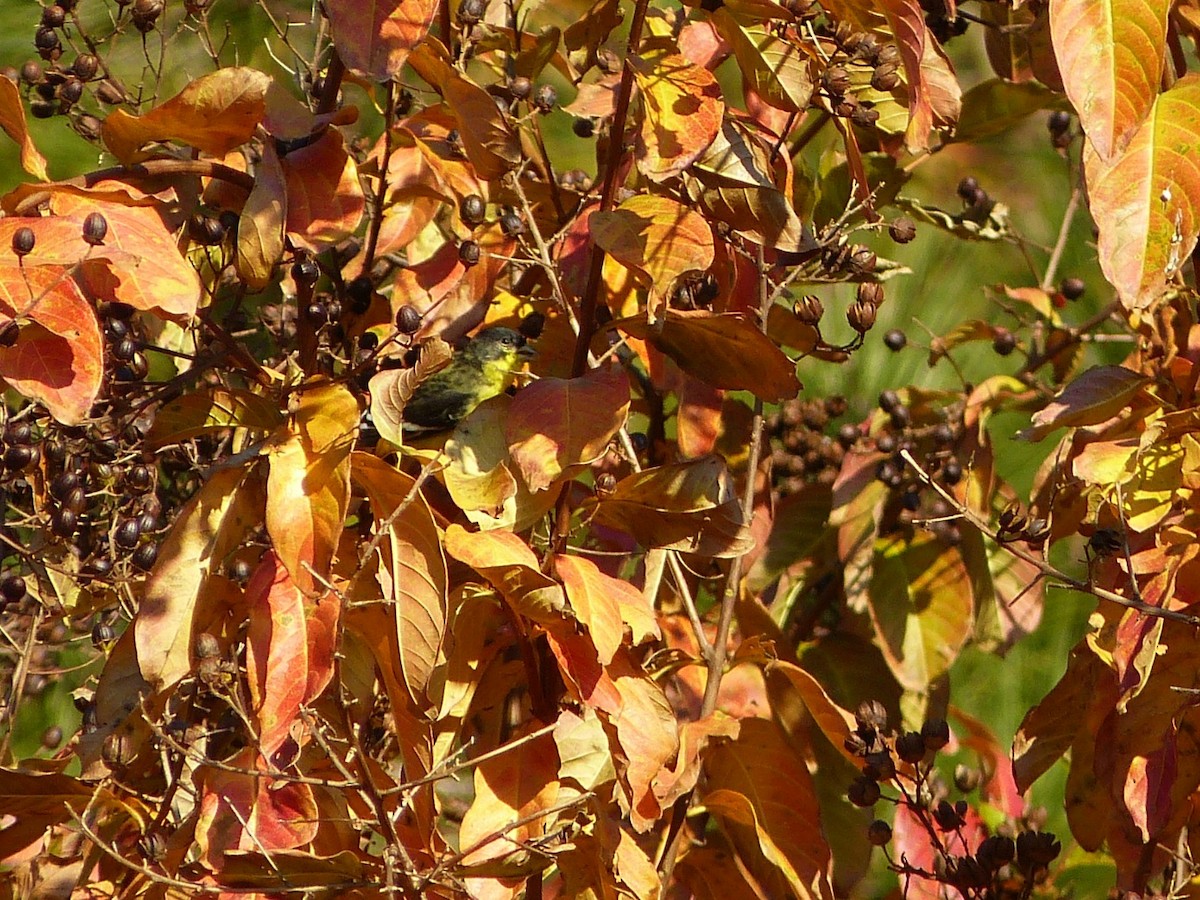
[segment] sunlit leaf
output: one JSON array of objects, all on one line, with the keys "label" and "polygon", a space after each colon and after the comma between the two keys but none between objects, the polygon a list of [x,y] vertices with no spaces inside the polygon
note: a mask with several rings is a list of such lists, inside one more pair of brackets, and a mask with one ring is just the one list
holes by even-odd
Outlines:
[{"label": "sunlit leaf", "polygon": [[14,82],[5,77],[6,84],[0,84],[0,127],[20,148],[21,165],[26,172],[43,181],[49,180],[46,165],[46,161],[35,145],[28,131],[24,108],[19,90]]},{"label": "sunlit leaf", "polygon": [[630,792],[630,823],[636,831],[643,833],[650,829],[662,815],[663,807],[654,791],[656,780],[663,767],[675,757],[679,747],[678,728],[671,706],[661,686],[638,669],[625,656],[618,656],[610,670],[622,703],[619,713],[613,717],[620,746],[627,761],[622,777]]},{"label": "sunlit leaf", "polygon": [[1155,302],[1168,280],[1173,278],[1190,257],[1200,229],[1197,200],[1200,195],[1200,163],[1193,149],[1200,140],[1200,74],[1188,74],[1154,101],[1144,122],[1133,131],[1122,153],[1105,162],[1096,153],[1085,150],[1084,158],[1090,206],[1100,232],[1098,249],[1101,268],[1127,309],[1141,309]]},{"label": "sunlit leaf", "polygon": [[555,572],[562,579],[567,597],[576,616],[587,628],[596,649],[600,663],[604,665],[610,663],[624,637],[623,604],[636,608],[638,604],[645,605],[642,596],[633,586],[605,574],[593,563],[581,557],[561,554],[555,558]]},{"label": "sunlit leaf", "polygon": [[1120,150],[1128,136],[1144,120],[1159,90],[1166,53],[1167,16],[1171,6],[1170,0],[1109,0],[1099,3],[1088,0],[1053,0],[1049,5],[1050,28],[1065,92],[1078,113],[1085,133],[1101,157],[1106,159]]},{"label": "sunlit leaf", "polygon": [[712,21],[732,48],[744,77],[746,86],[771,105],[785,111],[796,113],[806,111],[814,88],[810,67],[813,63],[812,51],[808,43],[786,40],[763,26],[748,26],[741,24],[726,8],[718,8],[712,15]]},{"label": "sunlit leaf", "polygon": [[611,365],[593,369],[576,379],[541,378],[518,392],[509,409],[505,432],[513,460],[529,488],[534,491],[545,490],[573,467],[591,462],[604,453],[609,442],[624,423],[629,405],[629,380],[620,366]]},{"label": "sunlit leaf", "polygon": [[660,182],[680,174],[702,154],[719,131],[725,108],[718,83],[711,73],[676,54],[658,55],[635,59],[634,72],[644,103],[644,116],[638,147],[637,164],[640,171],[651,180]]},{"label": "sunlit leaf", "polygon": [[203,387],[161,406],[146,437],[147,445],[153,448],[184,441],[204,434],[229,428],[245,428],[257,431],[272,431],[282,423],[282,416],[276,405],[264,397],[245,390]]},{"label": "sunlit leaf", "polygon": [[246,587],[246,601],[250,612],[246,644],[246,660],[252,712],[257,718],[259,747],[268,759],[287,739],[305,696],[308,665],[307,635],[302,594],[275,553],[269,551],[260,562]]},{"label": "sunlit leaf", "polygon": [[237,248],[236,263],[239,276],[254,290],[261,290],[271,283],[275,267],[282,259],[284,249],[285,227],[288,216],[288,201],[285,174],[273,144],[266,144],[256,174],[254,186],[242,210],[237,231]]},{"label": "sunlit leaf", "polygon": [[433,517],[423,497],[414,493],[415,481],[372,455],[360,452],[352,456],[352,473],[354,480],[366,492],[376,522],[387,528],[386,537],[380,544],[380,569],[377,577],[385,599],[393,604],[400,665],[409,694],[421,705],[425,705],[431,675],[441,652],[447,624],[447,578],[446,563]]},{"label": "sunlit leaf", "polygon": [[673,360],[686,372],[714,387],[729,390],[749,390],[767,402],[790,400],[797,395],[801,386],[795,374],[795,364],[757,327],[740,314],[715,314],[702,310],[667,310],[660,327],[651,327],[645,314],[614,321],[611,326],[650,343]]},{"label": "sunlit leaf", "polygon": [[178,514],[176,521],[160,548],[157,562],[143,588],[138,614],[134,621],[138,660],[143,677],[158,690],[175,684],[191,670],[193,625],[205,604],[214,599],[205,593],[209,577],[223,568],[227,555],[239,545],[247,532],[262,520],[261,494],[246,484],[249,468],[231,468],[216,472]]},{"label": "sunlit leaf", "polygon": [[602,723],[594,710],[585,707],[582,718],[569,710],[563,710],[555,724],[553,735],[560,762],[557,775],[560,780],[570,779],[578,783],[584,790],[592,790],[603,784],[613,781],[616,777],[609,740]]},{"label": "sunlit leaf", "polygon": [[356,165],[344,147],[340,132],[330,128],[316,141],[283,157],[281,163],[286,185],[287,205],[286,230],[292,242],[314,253],[324,251],[354,233],[363,214],[365,203]]},{"label": "sunlit leaf", "polygon": [[489,581],[513,607],[515,611],[536,621],[557,626],[569,614],[561,586],[540,571],[536,557],[531,549],[516,535],[503,532],[470,532],[458,525],[451,525],[445,533],[445,548],[448,553],[469,566]]},{"label": "sunlit leaf", "polygon": [[258,70],[244,67],[225,67],[192,81],[177,95],[144,115],[135,116],[122,109],[114,110],[105,118],[102,135],[106,146],[127,166],[148,155],[138,151],[152,141],[178,141],[218,158],[251,139],[265,112],[265,99],[271,78]]},{"label": "sunlit leaf", "polygon": [[329,19],[338,51],[347,68],[364,73],[378,81],[387,81],[399,75],[410,53],[426,37],[438,7],[434,0],[327,0],[323,8]]}]

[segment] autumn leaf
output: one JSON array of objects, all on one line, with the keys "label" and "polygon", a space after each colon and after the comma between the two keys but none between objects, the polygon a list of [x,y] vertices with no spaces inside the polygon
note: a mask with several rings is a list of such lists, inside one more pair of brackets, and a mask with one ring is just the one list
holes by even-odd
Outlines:
[{"label": "autumn leaf", "polygon": [[977,84],[962,97],[962,112],[952,139],[964,142],[981,140],[1007,132],[1030,115],[1043,109],[1054,108],[1061,102],[1061,95],[1036,82],[1012,82],[997,78]]},{"label": "autumn leaf", "polygon": [[712,15],[712,22],[732,48],[744,77],[746,86],[770,105],[792,113],[800,113],[806,111],[814,89],[814,84],[810,68],[814,61],[808,43],[786,40],[762,25],[749,26],[741,24],[728,9],[720,7]]},{"label": "autumn leaf", "polygon": [[282,416],[276,404],[264,397],[242,389],[200,388],[160,407],[146,436],[147,445],[156,448],[169,444],[182,442],[201,435],[232,428],[244,428],[256,431],[271,431],[282,425]]},{"label": "autumn leaf", "polygon": [[127,166],[146,158],[148,154],[140,150],[148,143],[169,140],[187,144],[218,159],[250,139],[263,118],[266,107],[266,96],[271,80],[266,74],[255,69],[243,67],[225,67],[192,81],[177,95],[144,115],[135,116],[122,109],[113,110],[105,117],[102,135],[105,145]]},{"label": "autumn leaf", "polygon": [[22,167],[26,172],[42,181],[49,181],[45,159],[38,150],[28,131],[24,108],[18,87],[13,81],[4,78],[5,84],[0,84],[0,128],[20,147],[20,158]]},{"label": "autumn leaf", "polygon": [[415,481],[369,453],[357,452],[352,457],[352,477],[365,492],[378,528],[386,528],[386,537],[380,543],[377,579],[384,599],[393,605],[395,628],[401,672],[410,696],[421,706],[427,704],[431,676],[441,653],[447,625],[447,574],[446,561],[432,513],[423,498],[415,492]]},{"label": "autumn leaf", "polygon": [[94,312],[65,267],[56,266],[19,267],[0,265],[0,328],[15,322],[19,330],[14,344],[0,348],[0,377],[20,393],[44,405],[54,418],[68,425],[78,424],[87,418],[100,390],[103,371],[103,354],[99,329]]},{"label": "autumn leaf", "polygon": [[284,250],[285,228],[288,216],[288,200],[285,173],[273,144],[265,145],[256,174],[254,186],[242,210],[238,225],[236,263],[238,274],[253,290],[261,290],[271,283],[275,267],[282,258]]},{"label": "autumn leaf", "polygon": [[419,45],[427,34],[437,10],[437,3],[429,0],[327,0],[323,8],[329,19],[338,52],[347,68],[365,74],[377,81],[388,81],[399,75],[411,51]]},{"label": "autumn leaf", "polygon": [[627,377],[621,367],[615,364],[593,369],[576,379],[541,378],[518,392],[509,409],[505,433],[513,460],[529,488],[534,491],[544,490],[566,474],[571,468],[592,462],[604,454],[609,442],[624,423],[629,407],[629,386]]},{"label": "autumn leaf", "polygon": [[1172,4],[1167,0],[1112,0],[1098,4],[1085,0],[1053,0],[1049,5],[1050,30],[1065,92],[1078,113],[1082,127],[1101,158],[1108,159],[1119,152],[1134,129],[1144,120],[1158,94],[1166,52],[1167,17]]},{"label": "autumn leaf", "polygon": [[1102,271],[1117,291],[1123,305],[1130,310],[1143,309],[1157,300],[1163,289],[1187,261],[1196,244],[1200,221],[1195,204],[1200,192],[1200,164],[1192,150],[1200,138],[1200,74],[1192,73],[1179,80],[1172,88],[1157,97],[1143,122],[1132,132],[1123,151],[1106,162],[1097,153],[1085,150],[1084,157],[1090,207],[1100,230],[1098,250]]},{"label": "autumn leaf", "polygon": [[340,131],[329,129],[313,143],[286,154],[281,161],[287,196],[286,229],[291,242],[316,254],[328,249],[355,232],[363,214],[365,201],[354,159],[347,153]]},{"label": "autumn leaf", "polygon": [[618,741],[626,761],[622,777],[629,790],[629,821],[636,832],[646,833],[662,815],[663,806],[654,790],[660,772],[675,757],[679,747],[678,728],[673,710],[661,686],[645,674],[625,655],[618,655],[609,671],[621,699],[621,710],[613,716]]},{"label": "autumn leaf", "polygon": [[881,0],[878,7],[885,15],[900,52],[908,89],[909,122],[905,137],[906,147],[915,152],[928,147],[929,133],[933,125],[934,114],[930,96],[930,86],[925,62],[928,46],[934,39],[928,32],[923,11],[918,0]]},{"label": "autumn leaf", "polygon": [[830,852],[821,828],[821,818],[811,777],[804,763],[773,721],[750,718],[742,720],[738,738],[713,748],[704,761],[707,783],[704,799],[705,807],[718,816],[735,841],[753,841],[764,856],[783,873],[790,888],[800,897],[830,899],[834,896],[827,876]]},{"label": "autumn leaf", "polygon": [[560,762],[557,775],[560,780],[570,779],[586,790],[593,790],[616,779],[616,775],[609,740],[603,724],[594,709],[584,708],[581,716],[567,709],[561,712],[552,733]]},{"label": "autumn leaf", "polygon": [[404,445],[403,424],[403,408],[421,382],[447,366],[453,357],[452,349],[448,343],[437,337],[421,342],[419,355],[416,365],[407,369],[384,369],[372,376],[369,386],[371,398],[371,409],[372,419],[381,437],[397,447]]},{"label": "autumn leaf", "polygon": [[730,390],[749,390],[767,402],[788,401],[797,395],[801,386],[795,374],[795,364],[757,327],[739,313],[716,314],[703,310],[666,310],[659,327],[651,326],[645,313],[611,322],[611,326],[650,343],[673,360],[685,371],[715,388]]},{"label": "autumn leaf", "polygon": [[359,411],[356,399],[343,385],[323,385],[302,392],[289,423],[273,438],[267,452],[268,462],[266,529],[289,574],[304,594],[315,590],[328,577],[349,504],[350,454],[358,433]]},{"label": "autumn leaf", "polygon": [[1078,427],[1099,424],[1119,414],[1148,381],[1146,377],[1120,366],[1098,366],[1090,369],[1067,385],[1053,401],[1033,416],[1031,427],[1018,433],[1017,438],[1034,441],[1040,440],[1055,429],[1063,427]]},{"label": "autumn leaf", "polygon": [[640,273],[650,291],[651,318],[658,320],[660,308],[670,295],[677,278],[687,272],[705,270],[713,264],[713,239],[711,230],[703,217],[674,200],[665,197],[639,195],[627,199],[613,211],[593,213],[589,220],[591,234],[597,245],[623,265]]},{"label": "autumn leaf", "polygon": [[515,534],[503,532],[470,532],[458,525],[451,525],[445,533],[444,546],[449,554],[469,566],[485,578],[517,612],[540,623],[553,626],[560,625],[569,612],[561,586],[540,571],[537,559],[532,550]]},{"label": "autumn leaf", "polygon": [[660,182],[679,175],[703,153],[719,131],[725,108],[718,83],[711,73],[676,54],[658,54],[633,60],[635,77],[643,100],[644,114],[637,154],[638,170],[652,181]]},{"label": "autumn leaf", "polygon": [[624,603],[635,608],[646,605],[640,593],[629,584],[604,574],[595,564],[581,557],[560,554],[554,560],[555,572],[563,582],[567,597],[576,616],[587,628],[596,649],[600,663],[606,665],[611,662],[624,637],[624,626],[620,596],[624,594]]},{"label": "autumn leaf", "polygon": [[245,467],[216,471],[181,511],[160,548],[156,565],[144,585],[138,613],[134,621],[138,661],[143,677],[158,690],[174,685],[190,671],[194,623],[216,597],[206,592],[209,576],[223,569],[227,555],[239,545],[247,532],[262,520],[261,494],[246,482],[251,470]]},{"label": "autumn leaf", "polygon": [[747,551],[753,542],[741,515],[741,508],[724,464],[718,457],[710,456],[696,461],[650,468],[619,481],[612,491],[597,501],[588,501],[588,506],[595,504],[595,522],[613,527],[630,535],[644,547],[658,547],[715,557],[737,556]]}]

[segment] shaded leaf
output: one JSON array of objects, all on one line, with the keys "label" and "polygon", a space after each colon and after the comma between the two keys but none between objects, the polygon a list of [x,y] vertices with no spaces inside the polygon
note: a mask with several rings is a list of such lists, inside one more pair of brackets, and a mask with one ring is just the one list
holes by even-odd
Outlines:
[{"label": "shaded leaf", "polygon": [[147,445],[152,448],[185,441],[198,436],[229,428],[245,428],[258,431],[270,431],[282,424],[282,416],[275,404],[263,397],[247,390],[201,387],[160,407],[146,436]]},{"label": "shaded leaf", "polygon": [[20,147],[20,157],[22,168],[29,174],[42,181],[49,181],[45,159],[38,150],[28,131],[24,108],[18,87],[13,81],[5,78],[6,84],[0,84],[0,128]]},{"label": "shaded leaf", "polygon": [[854,716],[837,705],[829,696],[822,684],[814,675],[797,665],[778,659],[770,665],[769,672],[783,676],[798,694],[817,726],[833,746],[857,764],[858,760],[845,749],[846,741],[856,728]]},{"label": "shaded leaf", "polygon": [[833,898],[827,873],[830,861],[829,849],[821,830],[821,818],[811,777],[804,763],[772,720],[744,719],[737,739],[714,748],[704,761],[708,784],[703,798],[706,808],[718,816],[735,841],[752,841],[785,878],[789,887],[801,898]]},{"label": "shaded leaf", "polygon": [[273,144],[269,143],[264,146],[261,160],[257,169],[254,186],[242,210],[238,225],[236,263],[238,275],[254,290],[261,290],[271,283],[275,266],[281,261],[284,251],[285,225],[288,215],[288,199],[284,171]]},{"label": "shaded leaf", "polygon": [[434,0],[327,0],[322,7],[329,19],[338,52],[347,68],[366,74],[377,81],[388,81],[399,75],[410,53],[427,35],[438,7]]},{"label": "shaded leaf", "polygon": [[719,131],[725,108],[718,83],[709,71],[693,64],[679,54],[659,54],[633,59],[634,72],[643,102],[643,119],[637,151],[637,167],[651,181],[660,182],[679,175],[703,153]]},{"label": "shaded leaf", "polygon": [[214,881],[222,887],[231,888],[253,889],[266,892],[280,888],[281,884],[294,889],[309,887],[343,888],[362,878],[363,863],[353,851],[345,850],[332,856],[319,856],[307,851],[274,849],[268,856],[259,851],[229,851],[224,854],[221,868],[212,874]]},{"label": "shaded leaf", "polygon": [[1053,0],[1049,5],[1050,27],[1064,90],[1078,113],[1085,133],[1100,156],[1107,159],[1119,151],[1132,131],[1143,121],[1158,93],[1166,52],[1167,16],[1171,6],[1170,0],[1108,0],[1102,4],[1085,0]]},{"label": "shaded leaf", "polygon": [[811,70],[813,59],[807,44],[785,40],[774,32],[760,25],[747,26],[740,23],[727,8],[720,7],[712,15],[712,21],[722,36],[732,48],[745,81],[745,85],[771,106],[793,113],[804,112],[808,107],[814,88]]},{"label": "shaded leaf", "polygon": [[144,115],[136,116],[117,108],[105,118],[102,135],[105,145],[127,166],[149,155],[139,151],[147,143],[167,140],[181,142],[219,159],[251,138],[265,113],[267,91],[271,82],[267,75],[255,69],[243,67],[225,67],[192,81],[177,95]]},{"label": "shaded leaf", "polygon": [[733,557],[745,552],[754,544],[747,525],[743,520],[740,503],[728,472],[721,458],[710,456],[699,460],[647,469],[619,481],[612,492],[598,501],[588,501],[588,506],[595,504],[594,523],[612,527],[629,534],[644,547],[658,547],[706,556]]},{"label": "shaded leaf", "polygon": [[[415,480],[370,454],[356,452],[352,458],[352,477],[366,492],[376,524],[387,523],[387,539],[380,544],[380,568],[378,577],[384,600],[393,603],[400,667],[409,693],[420,706],[426,703],[430,680],[441,653],[447,622],[447,579],[446,563],[433,517],[423,497],[415,491]],[[397,515],[397,511],[405,502],[408,506]]]},{"label": "shaded leaf", "polygon": [[1016,83],[1000,79],[992,79],[973,86],[962,98],[962,110],[953,139],[960,142],[966,142],[984,139],[1007,132],[1028,116],[1041,110],[1058,107],[1060,95],[1043,85],[1031,81]]},{"label": "shaded leaf", "polygon": [[1057,428],[1093,425],[1106,421],[1121,412],[1148,381],[1146,377],[1120,366],[1096,366],[1085,372],[1065,387],[1053,401],[1033,416],[1031,427],[1018,433],[1020,439],[1035,441],[1040,440]]},{"label": "shaded leaf", "polygon": [[802,388],[795,374],[795,364],[759,329],[739,313],[715,314],[702,310],[681,311],[667,309],[659,327],[649,324],[647,313],[614,321],[611,326],[640,339],[646,340],[677,363],[682,369],[713,387],[729,390],[749,390],[769,403],[793,399]]},{"label": "shaded leaf", "polygon": [[1123,152],[1106,163],[1094,152],[1084,153],[1090,207],[1100,230],[1098,250],[1101,268],[1128,310],[1145,308],[1156,300],[1166,284],[1187,261],[1196,244],[1200,221],[1196,207],[1200,191],[1200,162],[1193,150],[1200,138],[1200,74],[1192,73],[1179,80],[1171,89],[1158,96],[1144,122],[1132,133]]},{"label": "shaded leaf", "polygon": [[512,458],[529,488],[534,491],[546,490],[573,467],[593,462],[605,452],[609,442],[624,423],[629,407],[629,386],[627,377],[620,365],[612,364],[590,370],[581,377],[572,379],[541,378],[520,390],[509,407],[505,431]]}]

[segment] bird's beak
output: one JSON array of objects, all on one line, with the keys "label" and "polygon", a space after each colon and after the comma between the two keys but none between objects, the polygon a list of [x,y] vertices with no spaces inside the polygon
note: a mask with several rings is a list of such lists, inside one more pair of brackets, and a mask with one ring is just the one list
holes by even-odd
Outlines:
[{"label": "bird's beak", "polygon": [[525,344],[517,350],[518,356],[527,359],[531,359],[537,357],[538,355],[537,351],[532,346]]}]

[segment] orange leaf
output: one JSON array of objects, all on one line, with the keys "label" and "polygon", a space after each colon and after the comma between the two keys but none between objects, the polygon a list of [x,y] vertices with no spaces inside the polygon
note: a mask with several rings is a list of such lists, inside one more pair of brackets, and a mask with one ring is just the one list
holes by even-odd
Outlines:
[{"label": "orange leaf", "polygon": [[703,310],[666,310],[660,327],[651,327],[646,313],[611,322],[611,326],[651,343],[654,347],[673,359],[683,370],[713,387],[728,390],[747,390],[769,402],[789,400],[796,396],[801,386],[795,374],[795,364],[757,327],[737,313],[716,314]]},{"label": "orange leaf", "polygon": [[264,147],[261,160],[257,169],[254,186],[242,210],[238,224],[236,264],[239,276],[254,290],[262,290],[271,282],[275,267],[282,258],[284,250],[285,226],[288,216],[288,198],[284,172],[273,143],[269,142]]},{"label": "orange leaf", "polygon": [[410,53],[427,35],[438,7],[436,0],[327,0],[324,9],[333,32],[334,42],[345,65],[352,70],[361,72],[378,81],[388,81],[399,75]]},{"label": "orange leaf", "polygon": [[923,10],[918,0],[880,0],[877,6],[886,16],[900,52],[909,92],[909,121],[905,137],[906,146],[913,152],[927,148],[934,117],[929,95],[930,90],[925,64],[927,46],[935,39],[928,33]]},{"label": "orange leaf", "polygon": [[94,312],[65,268],[59,266],[17,267],[0,266],[0,328],[15,319],[20,329],[15,344],[0,349],[0,376],[18,392],[44,405],[54,418],[68,425],[77,424],[87,418],[101,387],[103,358],[100,334]]},{"label": "orange leaf", "polygon": [[699,460],[647,469],[621,480],[611,493],[596,502],[595,523],[607,525],[628,533],[643,546],[673,549],[705,556],[730,557],[745,553],[754,544],[728,473],[720,457],[710,456]]},{"label": "orange leaf", "polygon": [[447,575],[445,559],[432,513],[421,495],[417,494],[401,515],[392,517],[415,489],[415,480],[372,455],[359,452],[352,456],[352,477],[366,492],[376,523],[389,523],[387,540],[381,542],[378,578],[385,600],[393,604],[400,667],[409,692],[419,706],[425,706],[431,676],[441,653],[447,622]]},{"label": "orange leaf", "polygon": [[160,407],[146,436],[147,445],[154,450],[168,444],[182,442],[194,437],[230,428],[245,428],[258,431],[272,431],[282,423],[282,416],[276,404],[261,396],[242,389],[205,388],[198,389]]},{"label": "orange leaf", "polygon": [[1102,270],[1127,309],[1141,309],[1155,302],[1167,283],[1187,261],[1196,244],[1200,221],[1196,198],[1200,196],[1200,161],[1193,150],[1200,138],[1200,75],[1192,72],[1156,99],[1146,120],[1132,134],[1123,152],[1106,162],[1085,147],[1084,159],[1090,207],[1100,230],[1098,251]]},{"label": "orange leaf", "polygon": [[19,145],[21,164],[25,171],[42,181],[48,181],[46,161],[34,144],[28,132],[23,103],[17,85],[5,77],[6,84],[0,85],[0,126],[7,135]]},{"label": "orange leaf", "polygon": [[485,577],[517,612],[542,624],[559,625],[569,613],[561,586],[540,571],[536,557],[527,544],[514,534],[506,532],[470,532],[455,523],[446,530],[444,544],[447,552]]},{"label": "orange leaf", "polygon": [[599,662],[604,665],[611,662],[624,637],[624,629],[617,593],[633,594],[634,598],[627,598],[626,602],[643,602],[640,592],[628,584],[604,574],[591,561],[577,556],[559,555],[554,558],[555,572],[563,582],[568,599],[577,618],[586,626],[597,651]]},{"label": "orange leaf", "polygon": [[755,842],[765,857],[781,871],[791,889],[801,898],[833,898],[828,876],[830,852],[821,828],[821,815],[811,777],[803,761],[773,721],[751,718],[742,720],[738,738],[713,748],[706,757],[707,788],[704,798],[705,806],[719,817],[733,838]]},{"label": "orange leaf", "polygon": [[619,743],[628,763],[622,776],[630,792],[630,823],[637,832],[645,833],[660,819],[663,810],[654,790],[660,772],[676,755],[679,745],[678,729],[673,709],[661,686],[633,664],[624,652],[615,659],[609,672],[622,701],[621,711],[613,716]]},{"label": "orange leaf", "polygon": [[357,436],[359,419],[358,402],[344,386],[327,384],[303,392],[290,424],[281,429],[268,452],[269,470],[267,485],[266,528],[275,548],[295,583],[308,595],[328,578],[349,502],[350,454]]},{"label": "orange leaf", "polygon": [[129,165],[148,156],[140,150],[148,142],[170,140],[185,143],[219,159],[249,140],[263,118],[266,107],[266,95],[272,79],[256,69],[241,67],[226,67],[194,80],[176,96],[142,116],[135,116],[120,108],[110,112],[105,120],[102,135],[105,144],[124,164]]},{"label": "orange leaf", "polygon": [[679,175],[705,151],[719,131],[725,108],[718,83],[712,73],[677,54],[659,54],[633,59],[635,77],[642,96],[644,113],[637,158],[638,169],[649,179],[660,182]]},{"label": "orange leaf", "polygon": [[247,678],[251,696],[251,712],[257,717],[259,746],[264,756],[269,759],[289,737],[291,726],[297,720],[301,704],[305,699],[308,665],[307,635],[302,594],[275,553],[267,551],[246,586],[246,601],[249,611],[246,651]]},{"label": "orange leaf", "polygon": [[813,52],[807,43],[786,40],[762,25],[744,25],[724,6],[712,13],[712,21],[721,35],[731,46],[748,88],[773,107],[792,113],[805,112],[814,89],[810,68],[813,61]]},{"label": "orange leaf", "polygon": [[[461,822],[459,844],[463,851],[470,851],[462,861],[468,866],[507,855],[522,843],[540,838],[552,823],[543,818],[513,828],[514,821],[552,807],[558,798],[559,786],[557,775],[559,760],[553,734],[546,733],[512,751],[479,763],[474,772],[475,797]],[[503,837],[487,840],[497,832],[503,832]]]},{"label": "orange leaf", "polygon": [[857,765],[858,761],[845,747],[845,741],[857,727],[852,714],[835,704],[816,677],[797,665],[779,659],[770,665],[769,672],[782,674],[796,691],[818,727],[831,744]]},{"label": "orange leaf", "polygon": [[281,161],[286,187],[287,202],[286,229],[292,242],[315,253],[328,249],[350,235],[357,229],[363,213],[365,202],[355,162],[345,149],[341,133],[334,129],[329,129],[313,143],[285,155]]},{"label": "orange leaf", "polygon": [[593,213],[589,220],[591,234],[597,245],[623,265],[641,273],[650,291],[651,318],[657,321],[659,308],[670,295],[676,279],[687,272],[705,270],[712,266],[714,255],[713,235],[703,216],[667,197],[640,195],[628,199],[613,211]]},{"label": "orange leaf", "polygon": [[1132,131],[1144,120],[1159,91],[1166,50],[1167,17],[1172,4],[1169,0],[1052,0],[1049,6],[1050,30],[1065,92],[1078,113],[1082,127],[1100,156],[1107,159],[1119,151]]},{"label": "orange leaf", "polygon": [[175,684],[190,671],[194,622],[204,614],[210,597],[204,592],[210,576],[223,568],[228,554],[238,547],[248,531],[262,521],[261,497],[246,484],[249,468],[233,468],[215,472],[181,511],[160,549],[157,562],[143,588],[140,605],[134,624],[138,662],[142,675],[157,691]]},{"label": "orange leaf", "polygon": [[568,380],[553,378],[539,379],[517,393],[509,409],[505,430],[512,457],[529,488],[534,491],[546,490],[572,467],[587,464],[602,456],[612,438],[624,423],[629,408],[629,386],[627,376],[619,365],[613,364],[587,371],[582,377]]}]

